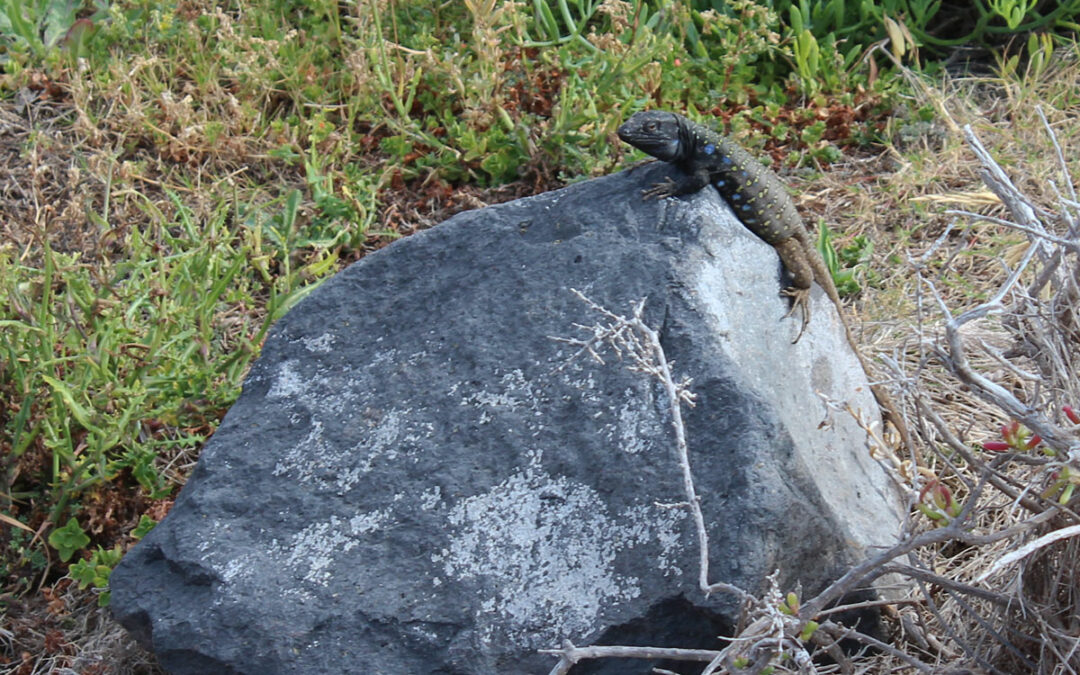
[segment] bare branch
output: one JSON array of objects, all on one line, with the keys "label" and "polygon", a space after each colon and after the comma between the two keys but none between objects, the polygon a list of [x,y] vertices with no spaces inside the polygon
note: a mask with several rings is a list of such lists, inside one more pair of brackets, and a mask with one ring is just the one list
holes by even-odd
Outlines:
[{"label": "bare branch", "polygon": [[943,211],[946,214],[963,216],[978,221],[986,221],[1023,232],[1037,238],[1066,247],[1075,252],[1080,252],[1080,243],[1074,240],[1064,238],[1051,234],[1044,229],[1031,227],[1008,220],[984,214],[980,214],[964,210],[951,209]]},{"label": "bare branch", "polygon": [[1003,568],[1017,561],[1030,555],[1041,548],[1063,539],[1080,535],[1080,524],[1055,530],[1028,543],[1002,557],[975,579],[979,582],[982,582]]},{"label": "bare branch", "polygon": [[934,673],[933,667],[911,656],[889,644],[868,635],[832,622],[824,622],[818,630],[823,630],[837,639],[854,639],[862,643],[888,653],[901,660],[921,672]]},{"label": "bare branch", "polygon": [[[561,649],[538,650],[541,653],[561,656],[560,661],[549,675],[564,675],[574,665],[583,660],[589,659],[606,658],[662,659],[680,661],[708,662],[716,658],[720,652],[712,650],[623,646],[598,646],[576,647],[569,641],[564,641]],[[565,663],[566,669],[562,669]]]},{"label": "bare branch", "polygon": [[729,592],[743,599],[751,598],[749,594],[735,586],[724,582],[709,583],[709,545],[704,515],[695,489],[684,422],[681,412],[682,404],[693,405],[693,395],[689,388],[692,381],[686,377],[677,383],[660,341],[659,334],[643,321],[644,298],[634,306],[632,319],[618,315],[602,307],[574,288],[570,290],[573,294],[611,322],[607,326],[596,325],[584,329],[592,332],[592,337],[585,341],[558,337],[550,338],[558,341],[582,346],[573,359],[583,353],[595,353],[604,342],[630,358],[635,369],[655,377],[664,388],[676,441],[676,450],[682,476],[685,504],[693,518],[699,549],[699,586],[707,595],[716,592]]},{"label": "bare branch", "polygon": [[[1069,438],[1055,425],[1051,423],[1040,413],[1022,402],[1002,386],[979,373],[970,364],[965,353],[960,329],[963,324],[984,316],[993,310],[1002,308],[1000,300],[1005,290],[1014,283],[1018,276],[1015,272],[1000,291],[989,301],[952,319],[939,294],[930,280],[922,279],[939,302],[946,317],[946,336],[948,351],[937,345],[931,345],[943,363],[965,384],[980,397],[1004,411],[1011,417],[1020,421],[1031,430],[1040,435],[1045,443],[1055,449],[1067,452],[1076,444],[1075,439]],[[1022,270],[1034,253],[1033,246],[1025,256],[1024,262],[1017,270]]]},{"label": "bare branch", "polygon": [[1077,200],[1077,195],[1070,178],[1068,165],[1065,159],[1064,153],[1059,143],[1056,135],[1048,121],[1041,105],[1036,105],[1035,109],[1043,124],[1049,138],[1055,150],[1055,152],[1065,185],[1068,187],[1071,200],[1075,203]]},{"label": "bare branch", "polygon": [[[890,548],[857,564],[818,595],[802,604],[799,614],[802,619],[809,620],[818,616],[826,606],[875,579],[893,571],[885,564],[899,557],[922,547],[954,541],[958,541],[971,545],[983,545],[1018,536],[1029,531],[1046,520],[1046,516],[1040,515],[999,531],[983,535],[975,534],[964,529],[966,518],[963,512],[947,526],[910,537]],[[965,511],[970,511],[974,504],[974,499],[965,506]]]},{"label": "bare branch", "polygon": [[984,169],[980,174],[984,182],[1002,201],[1020,224],[1032,229],[1045,232],[1047,230],[1035,214],[1035,208],[1030,202],[1018,189],[984,147],[969,125],[964,125],[963,133],[970,147],[983,165]]}]

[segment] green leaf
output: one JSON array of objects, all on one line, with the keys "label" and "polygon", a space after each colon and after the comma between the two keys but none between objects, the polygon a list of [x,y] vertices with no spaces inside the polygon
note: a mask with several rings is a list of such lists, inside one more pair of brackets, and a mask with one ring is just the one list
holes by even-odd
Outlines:
[{"label": "green leaf", "polygon": [[86,545],[90,543],[90,539],[79,525],[75,517],[71,517],[66,525],[53,531],[48,538],[48,543],[58,551],[61,561],[66,562],[78,551],[83,549]]},{"label": "green leaf", "polygon": [[75,14],[81,3],[67,0],[52,0],[48,4],[44,18],[44,43],[46,47],[51,47],[57,44],[60,40],[75,23]]},{"label": "green leaf", "polygon": [[156,526],[157,522],[148,516],[146,515],[142,515],[135,529],[132,531],[131,536],[137,539],[141,539],[147,534]]},{"label": "green leaf", "polygon": [[80,560],[69,567],[69,576],[77,582],[80,589],[84,589],[94,584],[97,577],[96,567],[89,560]]},{"label": "green leaf", "polygon": [[800,34],[804,30],[803,17],[799,7],[794,4],[789,6],[789,20],[791,28],[793,34]]},{"label": "green leaf", "polygon": [[820,48],[814,35],[807,29],[797,34],[795,42],[795,56],[798,72],[803,81],[803,86],[812,92],[817,89],[820,69]]},{"label": "green leaf", "polygon": [[68,410],[80,425],[85,429],[101,433],[99,429],[90,421],[91,417],[91,412],[78,402],[75,399],[74,393],[67,384],[62,381],[47,375],[41,375],[42,379],[51,386],[56,393],[60,396]]},{"label": "green leaf", "polygon": [[1064,505],[1069,503],[1075,490],[1076,485],[1071,483],[1066,486],[1058,500],[1060,504]]},{"label": "green leaf", "polygon": [[553,13],[547,3],[542,0],[534,0],[534,4],[537,14],[537,22],[543,30],[543,35],[546,40],[553,41],[557,41],[560,36],[557,22],[554,17]]},{"label": "green leaf", "polygon": [[24,17],[22,4],[9,1],[0,4],[0,30],[4,35],[19,39],[35,48],[40,47],[40,42],[35,25]]},{"label": "green leaf", "polygon": [[820,223],[819,226],[817,247],[825,262],[831,276],[836,277],[839,270],[839,262],[837,254],[832,242],[832,234],[824,223]]},{"label": "green leaf", "polygon": [[69,575],[78,582],[80,590],[92,586],[98,593],[98,607],[108,606],[110,599],[108,584],[112,571],[119,562],[123,554],[121,548],[118,544],[112,549],[107,550],[100,547],[92,554],[90,560],[81,560],[69,567]]}]

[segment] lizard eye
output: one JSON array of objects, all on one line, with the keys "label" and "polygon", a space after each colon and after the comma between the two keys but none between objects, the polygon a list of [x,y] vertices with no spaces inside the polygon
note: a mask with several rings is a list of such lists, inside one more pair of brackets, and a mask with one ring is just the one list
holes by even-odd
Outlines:
[{"label": "lizard eye", "polygon": [[657,126],[657,122],[648,122],[645,127],[647,131],[652,131],[656,130]]}]

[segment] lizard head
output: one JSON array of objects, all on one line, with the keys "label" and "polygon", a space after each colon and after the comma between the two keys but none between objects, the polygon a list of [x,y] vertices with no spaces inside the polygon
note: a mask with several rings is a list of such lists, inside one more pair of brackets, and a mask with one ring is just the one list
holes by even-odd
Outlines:
[{"label": "lizard head", "polygon": [[621,140],[659,160],[674,161],[679,158],[681,147],[682,128],[679,116],[673,113],[658,111],[642,111],[634,114],[616,130]]}]

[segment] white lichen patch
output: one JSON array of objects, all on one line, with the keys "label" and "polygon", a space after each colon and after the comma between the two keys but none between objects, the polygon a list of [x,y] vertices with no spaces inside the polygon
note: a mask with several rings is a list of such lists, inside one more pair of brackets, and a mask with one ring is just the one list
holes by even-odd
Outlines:
[{"label": "white lichen patch", "polygon": [[250,565],[250,560],[246,556],[234,559],[226,561],[220,572],[222,579],[227,583],[250,575],[251,570]]},{"label": "white lichen patch", "polygon": [[296,371],[297,363],[294,359],[284,362],[280,365],[273,382],[267,394],[269,400],[299,398],[305,391],[306,378]]},{"label": "white lichen patch", "polygon": [[686,510],[677,508],[660,508],[654,504],[634,506],[623,513],[621,518],[628,541],[641,542],[655,539],[659,546],[659,553],[654,561],[655,566],[667,576],[677,576],[684,572],[679,565],[680,556],[685,559],[685,552],[680,543],[685,523],[689,523]]},{"label": "white lichen patch", "polygon": [[379,465],[398,460],[401,443],[415,443],[430,434],[430,425],[425,425],[429,430],[422,433],[406,432],[409,410],[391,410],[375,425],[370,428],[363,441],[346,450],[339,459],[340,469],[335,479],[335,484],[341,495],[357,485],[364,477]]},{"label": "white lichen patch", "polygon": [[319,337],[313,338],[309,337],[301,338],[301,342],[308,351],[316,353],[331,353],[335,338],[333,334],[325,333]]},{"label": "white lichen patch", "polygon": [[414,446],[433,434],[431,423],[416,423],[410,426],[411,409],[391,409],[383,414],[377,423],[371,424],[356,419],[349,424],[362,425],[364,439],[350,447],[343,446],[339,439],[328,440],[325,433],[331,425],[340,426],[342,419],[354,420],[356,413],[363,405],[368,387],[361,381],[362,375],[351,375],[346,371],[319,371],[310,378],[300,372],[297,361],[288,361],[282,364],[267,394],[269,400],[286,402],[290,409],[290,419],[295,424],[301,423],[307,415],[310,428],[304,438],[283,452],[273,471],[274,476],[286,476],[302,482],[316,481],[334,486],[340,495],[353,488],[378,465],[398,460],[402,443]]},{"label": "white lichen patch", "polygon": [[[316,470],[320,468],[320,459],[325,460],[335,454],[322,437],[323,425],[319,420],[313,420],[310,430],[306,437],[283,454],[280,460],[276,464],[272,475],[279,476],[288,476],[293,479],[303,482],[309,481],[314,477]],[[315,461],[304,461],[311,458]]]},{"label": "white lichen patch", "polygon": [[308,583],[326,586],[331,579],[330,569],[341,554],[349,552],[361,543],[363,536],[377,530],[388,521],[390,514],[385,509],[356,516],[345,523],[333,515],[328,522],[312,524],[293,535],[288,542],[270,555],[270,560],[280,560],[297,577]]},{"label": "white lichen patch", "polygon": [[[524,409],[537,410],[537,398],[531,383],[525,377],[522,371],[515,369],[502,375],[499,381],[497,391],[477,391],[460,399],[460,405],[472,407],[479,406],[499,410],[509,410],[514,411]],[[460,387],[460,383],[455,383],[449,393],[454,395]]]},{"label": "white lichen patch", "polygon": [[646,450],[650,444],[648,439],[654,439],[661,436],[662,432],[657,415],[653,414],[653,401],[651,397],[643,398],[641,392],[628,387],[624,394],[625,404],[618,409],[616,421],[607,427],[609,439],[617,443],[619,448],[627,454],[637,454]]},{"label": "white lichen patch", "polygon": [[[596,366],[600,365],[588,357],[559,349],[553,358],[553,362],[558,365],[559,371],[567,385],[575,391],[574,396],[590,402],[598,401],[597,391],[599,386],[595,378],[595,372]],[[563,396],[569,397],[570,393]]]},{"label": "white lichen patch", "polygon": [[[217,560],[218,552],[212,549],[206,550],[202,562],[215,569],[226,584],[222,592],[240,595],[249,592],[252,579],[278,578],[289,594],[301,599],[312,599],[311,586],[328,586],[332,581],[332,570],[340,557],[360,545],[366,537],[384,528],[394,518],[391,509],[381,509],[371,512],[358,514],[346,520],[332,515],[328,522],[314,523],[296,532],[283,543],[274,538],[257,550],[252,550],[239,557],[227,560]],[[294,585],[293,580],[306,581],[307,587]]]},{"label": "white lichen patch", "polygon": [[646,451],[650,446],[650,439],[662,438],[664,434],[660,418],[655,413],[655,400],[648,385],[628,387],[623,391],[621,399],[624,403],[614,410],[610,407],[610,401],[598,395],[596,382],[591,371],[580,377],[566,380],[567,384],[580,393],[580,400],[586,403],[597,405],[597,409],[591,413],[592,417],[604,423],[601,432],[605,441],[609,444],[628,454],[636,454]]},{"label": "white lichen patch", "polygon": [[440,502],[442,497],[440,486],[435,486],[421,493],[419,497],[419,503],[422,510],[429,511],[435,509]]},{"label": "white lichen patch", "polygon": [[479,599],[475,620],[481,640],[507,639],[527,649],[557,643],[560,638],[588,633],[605,607],[637,597],[642,592],[637,578],[618,574],[614,566],[619,553],[652,540],[666,547],[658,564],[666,572],[680,573],[672,561],[679,559],[678,530],[681,512],[651,506],[634,508],[622,513],[610,513],[598,493],[589,486],[548,474],[541,466],[539,453],[534,453],[528,465],[487,492],[465,499],[452,507],[448,518],[452,531],[447,549],[432,557],[450,580],[474,580],[490,594]]},{"label": "white lichen patch", "polygon": [[266,396],[269,401],[285,401],[294,406],[298,405],[306,408],[310,411],[318,411],[339,415],[347,408],[354,407],[363,389],[362,384],[357,377],[344,370],[321,369],[312,374],[300,372],[298,362],[293,359],[282,363]]}]

